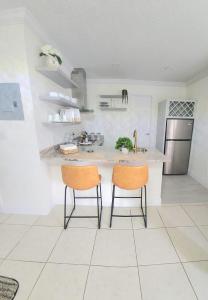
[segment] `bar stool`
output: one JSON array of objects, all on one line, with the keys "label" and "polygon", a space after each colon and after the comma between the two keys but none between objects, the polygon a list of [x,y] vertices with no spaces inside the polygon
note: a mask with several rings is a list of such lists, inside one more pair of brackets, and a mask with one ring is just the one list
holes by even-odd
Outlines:
[{"label": "bar stool", "polygon": [[[101,175],[99,175],[97,167],[92,165],[79,166],[75,165],[63,165],[61,168],[62,174],[62,178],[65,185],[64,208],[64,229],[66,229],[71,218],[98,218],[98,228],[100,228],[101,223],[102,211],[103,205],[102,207],[102,202],[101,179]],[[76,207],[76,199],[90,199],[92,198],[97,199],[97,216],[73,216],[73,213]],[[71,213],[67,216],[66,207],[67,189],[68,187],[72,188],[73,192],[73,207]],[[87,190],[92,188],[96,188],[96,197],[77,197],[75,194],[75,190]],[[100,206],[99,203],[99,198],[100,200]]]},{"label": "bar stool", "polygon": [[[110,228],[112,225],[112,217],[143,217],[145,227],[147,227],[147,197],[146,186],[148,179],[148,168],[146,165],[140,166],[118,164],[114,166],[113,171],[112,179],[113,185],[112,198],[111,209],[110,224]],[[113,214],[114,206],[114,199],[116,198],[136,198],[140,199],[140,205],[142,213],[140,216],[140,214],[136,215],[118,215]],[[129,190],[133,190],[140,189],[141,191],[140,196],[136,197],[123,197],[115,196],[115,187],[118,187],[122,189]],[[144,212],[143,205],[143,189],[144,187],[145,195],[145,210]]]}]

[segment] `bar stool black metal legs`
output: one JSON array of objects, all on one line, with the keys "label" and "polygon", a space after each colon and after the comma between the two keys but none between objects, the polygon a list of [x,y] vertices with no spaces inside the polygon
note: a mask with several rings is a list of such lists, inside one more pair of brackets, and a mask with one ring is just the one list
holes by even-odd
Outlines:
[{"label": "bar stool black metal legs", "polygon": [[[110,227],[112,227],[112,218],[115,217],[143,217],[144,221],[145,229],[147,226],[147,199],[146,184],[144,187],[145,193],[144,209],[143,206],[143,187],[141,187],[141,196],[135,197],[121,197],[115,196],[115,185],[113,185],[112,198],[111,208],[110,223]],[[127,215],[123,215],[113,214],[114,208],[114,203],[116,198],[122,198],[126,199],[129,198],[140,199],[140,206],[142,214]]]},{"label": "bar stool black metal legs", "polygon": [[[67,186],[65,186],[64,206],[64,229],[66,229],[71,218],[97,218],[98,220],[98,227],[100,230],[102,215],[102,208],[103,210],[102,201],[101,184],[98,185],[100,186],[96,186],[96,196],[94,197],[80,197],[75,195],[75,191],[73,188],[73,206],[71,211],[68,216],[67,213]],[[82,216],[74,216],[73,214],[76,207],[76,199],[96,199],[97,201],[97,215],[95,216],[90,215]]]},{"label": "bar stool black metal legs", "polygon": [[114,206],[115,192],[115,185],[113,185],[112,198],[111,208],[110,223],[110,228],[112,225],[112,218],[114,215],[113,214]]},{"label": "bar stool black metal legs", "polygon": [[[97,166],[91,165],[63,165],[61,168],[62,174],[62,178],[65,185],[64,208],[64,229],[66,229],[71,218],[98,218],[98,229],[101,225],[102,207],[102,198],[101,183],[102,177],[99,175]],[[97,215],[89,216],[79,216],[81,215],[74,216],[73,214],[76,207],[76,199],[97,199]],[[73,207],[70,213],[67,215],[66,207],[67,197],[67,187],[70,187],[73,191]],[[92,197],[86,197],[76,196],[75,191],[82,191],[91,189],[96,188],[96,196]]]},{"label": "bar stool black metal legs", "polygon": [[[143,217],[145,227],[147,227],[147,195],[146,186],[148,179],[148,169],[147,165],[142,165],[144,166],[138,165],[118,164],[114,166],[112,180],[113,184],[112,199],[111,207],[110,224],[110,228],[112,225],[112,218],[115,217]],[[133,198],[140,199],[140,206],[142,214],[128,215],[121,215],[115,214],[113,213],[114,209],[114,203],[116,198]],[[132,196],[128,197],[115,196],[115,187],[117,187],[124,190],[140,190],[140,196],[130,197]],[[143,187],[144,189],[144,197],[145,195],[144,204],[144,208],[143,205]]]}]

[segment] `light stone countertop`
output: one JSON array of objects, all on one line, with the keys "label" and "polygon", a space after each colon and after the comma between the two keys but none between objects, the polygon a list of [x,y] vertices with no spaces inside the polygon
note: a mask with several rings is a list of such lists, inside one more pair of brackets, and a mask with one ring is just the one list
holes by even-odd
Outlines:
[{"label": "light stone countertop", "polygon": [[131,152],[128,154],[124,154],[120,151],[113,149],[106,148],[102,146],[97,146],[93,147],[94,152],[88,152],[80,147],[78,153],[66,155],[61,154],[57,149],[56,151],[56,146],[52,146],[47,148],[40,151],[40,156],[42,160],[49,164],[54,165],[60,165],[69,163],[73,161],[84,162],[92,162],[109,163],[127,162],[151,163],[156,162],[164,162],[168,160],[162,153],[155,149],[148,149],[148,151],[144,153],[140,152],[135,153]]}]

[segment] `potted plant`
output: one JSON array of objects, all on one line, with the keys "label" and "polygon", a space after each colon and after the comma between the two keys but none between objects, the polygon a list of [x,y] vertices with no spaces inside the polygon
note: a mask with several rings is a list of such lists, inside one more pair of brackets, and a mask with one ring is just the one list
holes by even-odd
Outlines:
[{"label": "potted plant", "polygon": [[119,149],[120,150],[124,153],[127,154],[128,152],[133,150],[133,145],[131,139],[127,137],[119,137],[117,141],[116,142],[115,149]]},{"label": "potted plant", "polygon": [[45,45],[41,47],[41,51],[40,54],[39,54],[43,61],[42,62],[43,66],[45,64],[50,67],[57,67],[62,64],[62,59],[60,54],[57,49],[54,48],[50,45]]}]

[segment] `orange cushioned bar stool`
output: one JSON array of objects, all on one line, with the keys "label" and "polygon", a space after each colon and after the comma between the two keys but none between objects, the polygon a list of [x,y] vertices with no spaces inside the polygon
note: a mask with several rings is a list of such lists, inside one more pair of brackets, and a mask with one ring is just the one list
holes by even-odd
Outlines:
[{"label": "orange cushioned bar stool", "polygon": [[[146,186],[148,179],[148,167],[145,165],[141,166],[131,165],[126,165],[118,164],[114,166],[112,180],[113,184],[112,201],[111,208],[110,225],[111,228],[112,224],[112,217],[143,217],[144,221],[145,227],[147,227],[147,197]],[[114,206],[114,202],[115,198],[136,198],[140,199],[140,205],[142,214],[130,215],[121,215],[113,214]],[[140,189],[140,196],[136,197],[121,197],[115,196],[115,187],[118,187],[122,189],[129,190],[133,190]],[[145,195],[145,206],[143,210],[143,189],[144,187]]]},{"label": "orange cushioned bar stool", "polygon": [[[66,229],[71,218],[98,218],[98,227],[99,229],[101,224],[102,210],[102,202],[101,181],[101,177],[98,172],[98,167],[89,165],[85,166],[67,165],[63,165],[61,168],[63,181],[65,185],[64,212],[64,229]],[[93,198],[97,199],[97,216],[72,216],[76,206],[76,199],[82,199],[86,199]],[[73,207],[71,212],[68,216],[66,210],[66,205],[67,189],[68,187],[73,189]],[[96,197],[75,197],[75,190],[87,190],[92,188],[96,188]],[[100,204],[98,203],[100,199]]]}]

